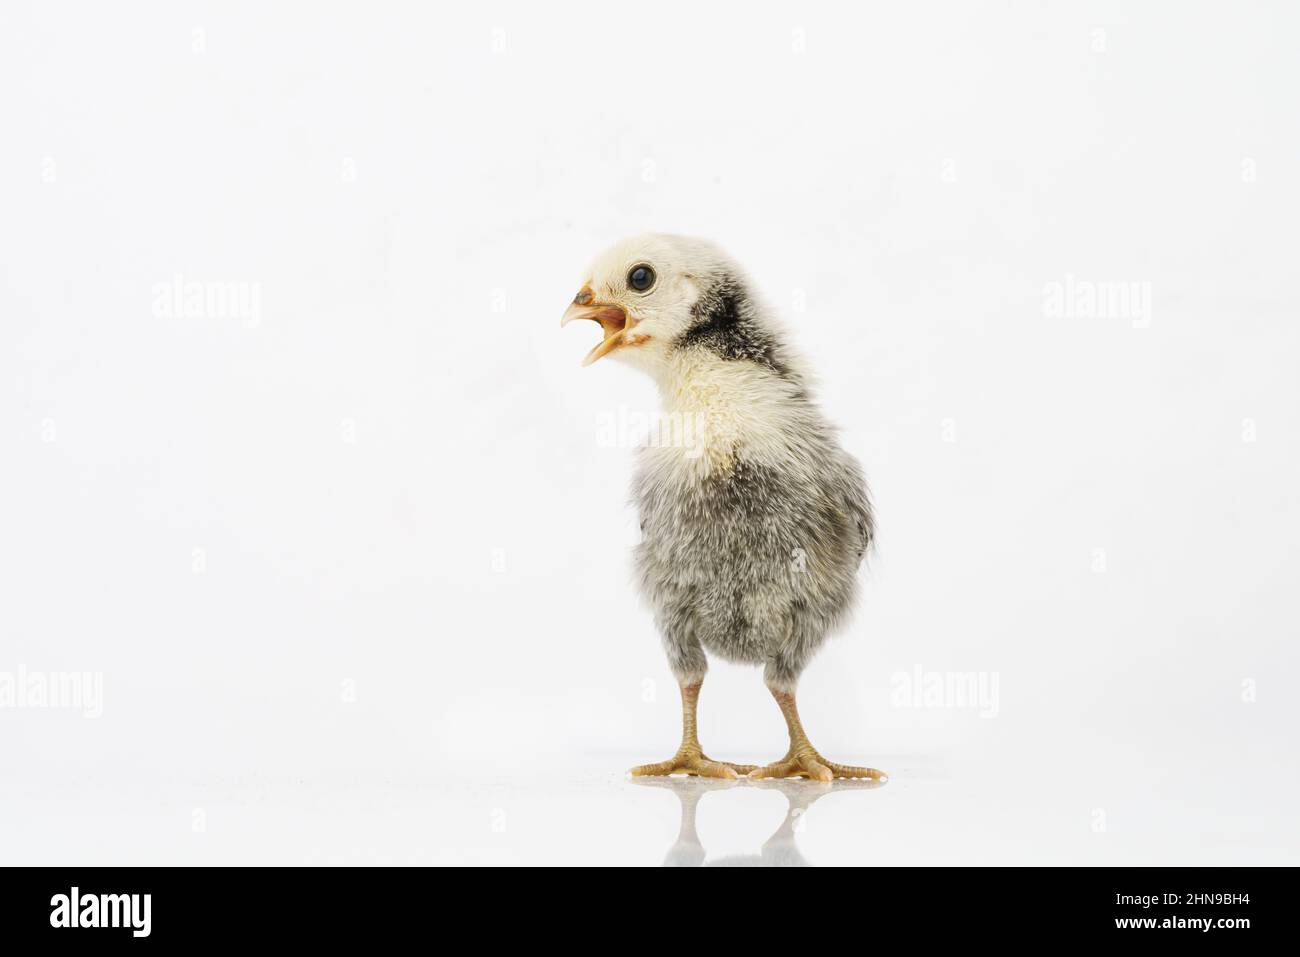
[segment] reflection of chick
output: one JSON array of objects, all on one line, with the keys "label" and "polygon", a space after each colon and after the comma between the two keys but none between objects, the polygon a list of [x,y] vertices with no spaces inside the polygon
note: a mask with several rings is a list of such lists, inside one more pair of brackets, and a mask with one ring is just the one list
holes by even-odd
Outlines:
[{"label": "reflection of chick", "polygon": [[734,786],[733,782],[715,779],[694,778],[643,777],[634,779],[634,783],[646,786],[666,788],[673,791],[679,800],[681,813],[679,831],[676,841],[668,850],[663,863],[664,867],[697,867],[705,864],[706,852],[699,839],[696,827],[696,813],[697,807],[704,794],[711,790],[724,790]]},{"label": "reflection of chick", "polygon": [[[845,622],[854,598],[858,569],[873,539],[872,509],[859,463],[845,451],[817,405],[804,367],[739,266],[710,243],[681,236],[650,235],[620,242],[598,257],[563,320],[594,319],[605,335],[588,356],[588,363],[607,355],[643,369],[658,383],[671,433],[641,450],[634,486],[643,538],[635,553],[640,586],[654,613],[683,702],[683,737],[677,753],[667,761],[633,768],[633,775],[694,775],[731,779],[746,773],[758,778],[884,779],[878,770],[834,763],[817,752],[804,731],[796,708],[795,690],[800,674],[832,630]],[[764,667],[764,678],[787,722],[791,745],[783,758],[763,768],[714,761],[703,754],[696,732],[696,703],[707,665],[706,654]]]},{"label": "reflection of chick", "polygon": [[678,837],[665,856],[665,867],[732,866],[800,867],[810,865],[797,846],[796,834],[804,814],[820,798],[835,790],[872,789],[881,786],[877,781],[844,780],[833,782],[764,781],[758,786],[781,791],[787,798],[786,814],[780,825],[754,855],[735,855],[708,862],[706,851],[699,839],[696,824],[697,807],[704,794],[714,790],[727,790],[737,785],[727,781],[700,778],[638,777],[633,779],[635,784],[665,788],[674,792],[679,799],[681,816]]}]

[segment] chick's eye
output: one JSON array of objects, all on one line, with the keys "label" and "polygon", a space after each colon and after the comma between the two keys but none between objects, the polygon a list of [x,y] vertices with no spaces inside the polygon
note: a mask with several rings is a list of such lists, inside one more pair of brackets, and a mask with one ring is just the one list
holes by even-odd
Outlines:
[{"label": "chick's eye", "polygon": [[655,283],[655,273],[651,267],[643,264],[633,267],[628,274],[628,286],[637,291],[646,291]]}]

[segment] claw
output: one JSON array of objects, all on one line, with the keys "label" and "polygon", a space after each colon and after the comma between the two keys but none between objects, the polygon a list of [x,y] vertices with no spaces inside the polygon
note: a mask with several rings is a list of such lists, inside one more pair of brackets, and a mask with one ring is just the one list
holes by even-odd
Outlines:
[{"label": "claw", "polygon": [[801,777],[823,782],[829,782],[837,778],[858,779],[870,779],[883,784],[889,779],[884,773],[872,768],[842,765],[827,760],[814,750],[806,750],[793,755],[789,754],[781,760],[757,769],[748,775],[753,780],[763,779]]},{"label": "claw", "polygon": [[735,780],[742,774],[749,774],[755,767],[711,760],[701,753],[688,751],[680,751],[667,761],[634,767],[629,772],[633,777],[683,774],[695,776]]}]

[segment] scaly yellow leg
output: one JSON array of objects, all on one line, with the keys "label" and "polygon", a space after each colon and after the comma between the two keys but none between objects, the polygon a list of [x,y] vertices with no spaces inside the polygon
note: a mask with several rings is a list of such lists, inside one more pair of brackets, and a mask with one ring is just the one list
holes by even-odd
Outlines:
[{"label": "scaly yellow leg", "polygon": [[682,741],[675,755],[667,761],[635,767],[630,770],[632,776],[653,776],[681,774],[728,779],[735,779],[740,775],[746,775],[755,770],[755,766],[714,761],[703,754],[698,738],[696,723],[697,702],[702,682],[697,682],[691,685],[680,685],[683,711],[683,726]]},{"label": "scaly yellow leg", "polygon": [[872,768],[842,765],[827,760],[818,753],[809,740],[800,721],[793,692],[772,691],[787,721],[790,739],[790,748],[783,759],[751,772],[750,777],[756,779],[802,777],[820,781],[830,781],[836,778],[849,778],[870,779],[883,783],[888,780],[887,775],[880,771]]}]

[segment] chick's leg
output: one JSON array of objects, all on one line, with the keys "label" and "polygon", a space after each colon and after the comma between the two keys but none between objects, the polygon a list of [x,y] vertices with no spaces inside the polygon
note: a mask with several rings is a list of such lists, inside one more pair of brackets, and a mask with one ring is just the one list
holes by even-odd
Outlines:
[{"label": "chick's leg", "polygon": [[634,776],[649,776],[683,774],[717,778],[732,779],[755,770],[755,766],[714,761],[703,754],[698,738],[696,724],[697,703],[702,681],[680,684],[683,712],[683,724],[682,741],[675,755],[666,761],[632,768],[629,772]]},{"label": "chick's leg", "polygon": [[818,753],[809,740],[800,722],[793,691],[785,691],[772,688],[772,692],[786,719],[790,738],[790,747],[784,758],[752,772],[749,776],[756,779],[802,777],[820,781],[830,781],[836,778],[848,778],[871,779],[882,783],[887,780],[887,774],[872,768],[842,765],[827,760]]}]

